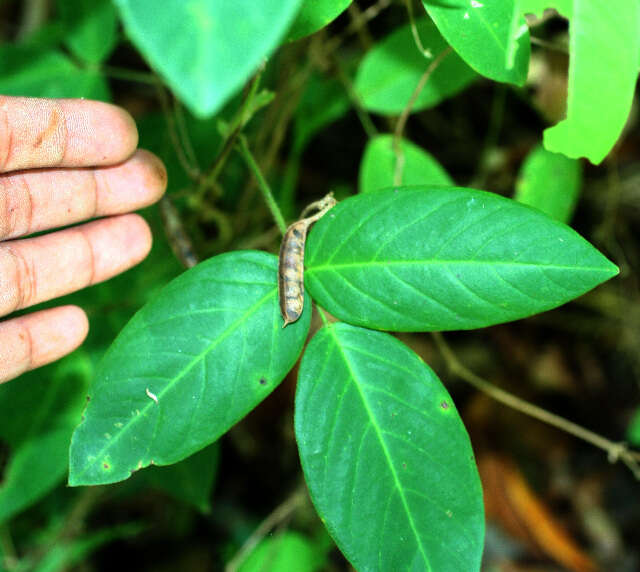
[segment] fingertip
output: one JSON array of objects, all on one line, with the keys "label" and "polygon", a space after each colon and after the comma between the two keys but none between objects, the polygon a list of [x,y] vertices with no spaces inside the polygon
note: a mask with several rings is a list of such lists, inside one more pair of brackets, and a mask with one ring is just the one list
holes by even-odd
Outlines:
[{"label": "fingertip", "polygon": [[139,136],[136,124],[132,116],[124,109],[111,103],[89,100],[61,100],[60,104],[65,112],[69,138],[65,164],[74,165],[110,165],[124,161],[134,153],[138,144]]},{"label": "fingertip", "polygon": [[75,343],[69,351],[73,351],[83,343],[87,336],[89,331],[89,321],[86,312],[81,308],[75,305],[67,305],[59,308],[62,313],[60,319],[61,323],[61,327],[67,327],[68,331],[74,333]]},{"label": "fingertip", "polygon": [[146,220],[141,216],[135,213],[131,213],[123,216],[125,226],[128,239],[127,243],[136,247],[130,250],[132,264],[136,264],[145,259],[151,250],[153,239],[151,230]]},{"label": "fingertip", "polygon": [[166,190],[168,182],[168,176],[166,168],[162,160],[153,153],[144,149],[138,149],[132,159],[134,163],[140,167],[140,185],[146,192],[145,198],[147,202],[142,206],[147,206],[156,202],[163,196]]}]

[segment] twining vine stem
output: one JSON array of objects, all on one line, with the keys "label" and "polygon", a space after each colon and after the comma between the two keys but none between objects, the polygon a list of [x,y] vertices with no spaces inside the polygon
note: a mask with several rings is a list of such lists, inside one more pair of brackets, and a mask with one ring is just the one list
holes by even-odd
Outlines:
[{"label": "twining vine stem", "polygon": [[447,56],[452,52],[452,48],[449,46],[437,55],[430,64],[425,71],[418,82],[408,102],[397,121],[393,141],[393,148],[396,159],[396,166],[394,176],[394,184],[398,186],[401,182],[404,165],[404,157],[400,143],[408,118],[413,108],[418,97],[424,88],[427,82],[433,73]]},{"label": "twining vine stem", "polygon": [[274,509],[262,522],[249,537],[229,563],[225,567],[225,572],[236,572],[246,559],[265,536],[274,528],[281,523],[287,520],[306,500],[306,487],[303,485],[297,488],[288,498]]},{"label": "twining vine stem", "polygon": [[612,441],[590,430],[528,402],[498,387],[467,369],[460,361],[439,332],[433,332],[432,336],[446,362],[450,372],[495,400],[509,407],[581,439],[607,452],[609,461],[613,463],[621,461],[631,470],[636,479],[640,480],[640,452],[631,451],[625,443]]},{"label": "twining vine stem", "polygon": [[283,236],[286,231],[286,223],[269,186],[251,152],[248,146],[246,139],[243,135],[239,135],[237,140],[240,153],[248,166],[253,173],[257,181],[264,198]]}]

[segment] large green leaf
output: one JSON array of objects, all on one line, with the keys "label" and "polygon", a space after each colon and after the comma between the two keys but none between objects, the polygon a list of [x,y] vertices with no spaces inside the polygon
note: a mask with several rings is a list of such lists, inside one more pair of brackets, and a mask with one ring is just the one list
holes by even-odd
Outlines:
[{"label": "large green leaf", "polygon": [[78,68],[66,55],[54,50],[44,50],[39,47],[9,44],[0,47],[0,93],[5,95],[64,98],[74,98],[83,97],[91,99],[109,100],[110,96],[108,87],[104,77],[95,71]]},{"label": "large green leaf", "polygon": [[487,192],[458,188],[409,187],[361,194],[341,202],[315,225],[308,238],[306,281],[308,291],[325,308],[342,320],[375,329],[402,331],[448,330],[477,328],[524,317],[558,306],[584,293],[617,273],[619,269],[570,228],[529,207]]},{"label": "large green leaf", "polygon": [[80,59],[91,64],[96,64],[105,60],[116,46],[118,38],[117,31],[117,14],[111,0],[58,0],[57,7],[64,24],[69,30],[65,38],[65,43],[73,54]]},{"label": "large green leaf", "polygon": [[[595,164],[601,162],[611,149],[621,133],[630,111],[638,73],[638,55],[640,51],[640,3],[636,0],[620,0],[613,10],[610,2],[603,0],[574,0],[570,22],[570,52],[567,118],[544,132],[544,145],[548,150],[563,153],[572,158],[585,157]],[[554,2],[549,0],[548,4],[553,6]]]},{"label": "large green leaf", "polygon": [[528,28],[523,17],[517,0],[484,1],[466,0],[422,0],[427,11],[446,40],[467,63],[479,73],[493,80],[521,85],[525,83],[527,77],[530,48]]},{"label": "large green leaf", "polygon": [[449,395],[436,376],[422,360],[401,342],[387,334],[338,323],[321,329],[309,344],[301,363],[296,400],[295,427],[302,465],[314,504],[337,544],[357,570],[431,570],[435,572],[478,570],[483,546],[484,522],[481,486],[468,436]]},{"label": "large green leaf", "polygon": [[[398,158],[394,149],[394,135],[383,134],[372,138],[367,144],[360,167],[359,178],[359,192],[365,192],[382,189],[393,186]],[[430,184],[437,185],[454,185],[453,180],[435,158],[418,146],[407,140],[401,138],[400,145],[403,163],[401,184],[406,185]]]},{"label": "large green leaf", "polygon": [[155,0],[114,0],[129,36],[153,67],[164,76],[167,83],[178,96],[198,116],[208,116],[214,114],[230,96],[239,90],[264,59],[275,49],[301,6],[301,0],[232,0],[189,0],[166,0],[160,3]]},{"label": "large green leaf", "polygon": [[535,207],[561,222],[569,222],[576,204],[582,180],[582,169],[579,161],[565,156],[545,150],[542,146],[536,146],[529,154],[522,165],[517,182],[515,197],[518,201]]},{"label": "large green leaf", "polygon": [[[371,111],[387,114],[400,114],[407,105],[422,76],[432,61],[448,46],[434,24],[426,19],[422,19],[415,23],[424,48],[430,50],[431,58],[425,57],[418,49],[408,24],[396,30],[373,47],[366,55],[357,72],[354,87],[364,107]],[[474,71],[465,64],[454,52],[445,57],[429,78],[413,105],[413,112],[436,105],[441,101],[456,94],[477,77]]]},{"label": "large green leaf", "polygon": [[168,285],[129,322],[106,354],[91,389],[91,398],[84,415],[84,420],[73,435],[70,456],[70,485],[109,483],[126,479],[133,471],[151,464],[162,465],[175,463],[214,441],[251,410],[273,390],[292,367],[302,349],[310,321],[309,302],[300,320],[283,330],[277,295],[277,258],[262,252],[245,251],[228,253],[212,258],[183,274]]},{"label": "large green leaf", "polygon": [[348,8],[353,0],[303,0],[301,8],[288,34],[290,40],[298,39],[313,33],[327,25]]},{"label": "large green leaf", "polygon": [[[0,385],[0,444],[7,446],[8,462],[0,479],[0,525],[41,498],[62,481],[67,470],[68,448],[72,432],[80,417],[85,401],[86,388],[93,373],[92,361],[83,350],[79,350],[64,360],[48,367],[32,371],[18,379]],[[0,465],[3,465],[0,453]]]}]

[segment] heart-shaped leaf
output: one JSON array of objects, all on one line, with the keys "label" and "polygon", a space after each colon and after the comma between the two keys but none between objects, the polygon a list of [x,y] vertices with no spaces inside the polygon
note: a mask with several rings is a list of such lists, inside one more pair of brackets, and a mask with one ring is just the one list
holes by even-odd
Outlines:
[{"label": "heart-shaped leaf", "polygon": [[393,186],[400,155],[402,155],[401,184],[406,185],[428,184],[439,185],[454,185],[453,180],[435,158],[421,148],[406,139],[400,139],[399,151],[397,155],[394,148],[394,136],[385,134],[370,139],[364,153],[359,172],[359,192],[365,192],[387,188]]},{"label": "heart-shaped leaf", "polygon": [[529,31],[521,12],[518,0],[502,0],[498,1],[486,0],[422,0],[423,5],[445,39],[453,47],[463,60],[479,73],[493,80],[523,85],[527,77],[530,50]]},{"label": "heart-shaped leaf", "polygon": [[357,570],[431,570],[440,572],[478,570],[483,546],[484,526],[482,491],[468,436],[449,395],[436,376],[422,360],[401,342],[387,334],[338,323],[321,329],[308,346],[301,364],[296,399],[295,428],[303,468],[313,501],[323,521],[341,549]]},{"label": "heart-shaped leaf", "polygon": [[241,88],[263,59],[275,49],[295,16],[302,0],[232,0],[165,0],[161,3],[154,0],[114,0],[130,38],[153,67],[163,75],[168,85],[195,114],[202,117],[214,114],[231,95]]},{"label": "heart-shaped leaf", "polygon": [[315,225],[308,238],[306,281],[307,289],[317,301],[334,315],[347,322],[377,329],[401,331],[422,331],[478,328],[524,317],[558,306],[580,295],[616,274],[619,269],[570,228],[525,205],[487,192],[458,188],[409,187],[361,194],[342,201]]},{"label": "heart-shaped leaf", "polygon": [[[399,28],[374,46],[366,55],[358,69],[354,87],[364,107],[368,110],[384,114],[399,114],[405,109],[421,79],[434,59],[447,48],[447,44],[433,23],[426,19],[416,21],[416,27],[424,48],[430,52],[430,57],[426,57],[418,48],[408,24]],[[416,111],[437,105],[441,101],[456,94],[479,76],[454,53],[449,53],[441,62],[429,77],[424,87],[414,102],[412,110]]]},{"label": "heart-shaped leaf", "polygon": [[309,302],[299,321],[283,329],[277,294],[277,258],[262,252],[243,251],[224,254],[206,261],[172,281],[157,297],[141,309],[123,330],[105,356],[91,389],[91,397],[82,422],[74,432],[70,454],[70,485],[80,485],[116,482],[127,478],[135,470],[152,464],[163,465],[175,463],[214,441],[266,397],[279,383],[297,360],[307,334],[310,320]]}]

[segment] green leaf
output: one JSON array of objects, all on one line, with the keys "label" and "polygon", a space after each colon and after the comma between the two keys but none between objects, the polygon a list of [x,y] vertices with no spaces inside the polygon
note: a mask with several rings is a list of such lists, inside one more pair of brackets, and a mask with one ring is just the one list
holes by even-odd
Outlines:
[{"label": "green leaf", "polygon": [[311,34],[326,26],[344,12],[352,2],[352,0],[303,0],[301,8],[289,31],[288,40],[295,40]]},{"label": "green leaf", "polygon": [[195,114],[202,117],[213,115],[248,79],[261,63],[277,46],[299,9],[302,0],[236,0],[232,1],[220,0],[167,0],[159,4],[156,0],[114,0],[130,38],[149,62],[165,79],[168,85]]},{"label": "green leaf", "polygon": [[[394,149],[394,136],[386,134],[377,136],[369,140],[360,166],[359,179],[359,192],[366,192],[394,186],[394,181],[397,164],[397,158]],[[408,185],[426,184],[441,185],[454,185],[453,180],[435,158],[418,146],[407,140],[401,138],[400,147],[403,164],[401,184]]]},{"label": "green leaf", "polygon": [[544,146],[550,151],[562,153],[572,158],[585,157],[595,164],[600,163],[612,148],[622,131],[630,111],[638,74],[638,55],[640,51],[640,3],[636,0],[620,0],[614,11],[606,0],[574,0],[570,24],[570,52],[567,118],[544,132]]},{"label": "green leaf", "polygon": [[[354,87],[364,107],[368,110],[384,114],[399,114],[404,110],[421,78],[431,63],[448,46],[434,24],[426,19],[420,19],[416,24],[423,46],[430,51],[432,58],[427,58],[418,50],[409,25],[402,26],[374,46],[366,55],[358,69]],[[415,101],[412,110],[416,111],[437,105],[441,101],[458,93],[478,76],[454,52],[447,55],[433,72]]]},{"label": "green leaf", "polygon": [[572,216],[578,197],[582,181],[582,170],[580,162],[560,154],[549,152],[541,146],[537,146],[529,153],[522,166],[517,180],[515,199],[523,203],[535,207],[561,222],[568,222]]},{"label": "green leaf", "polygon": [[296,532],[288,531],[273,537],[268,537],[263,540],[240,567],[238,572],[312,572],[325,569],[326,563],[324,551],[317,546],[308,537]]},{"label": "green leaf", "polygon": [[0,442],[8,447],[8,463],[0,477],[0,525],[44,496],[63,480],[67,469],[69,443],[73,429],[78,423],[85,400],[86,388],[93,373],[92,361],[84,351],[80,350],[60,362],[28,373],[19,379],[0,385]]},{"label": "green leaf", "polygon": [[164,467],[150,467],[139,473],[140,481],[150,486],[164,491],[176,499],[191,505],[203,513],[209,513],[211,509],[211,494],[217,472],[219,459],[219,444],[214,443],[178,463]]},{"label": "green leaf", "polygon": [[640,408],[637,409],[632,418],[627,429],[627,439],[632,445],[636,446],[640,446]]},{"label": "green leaf", "polygon": [[117,482],[128,478],[132,472],[151,464],[162,465],[172,464],[194,453],[215,440],[271,393],[297,360],[308,331],[310,320],[309,302],[299,321],[283,330],[277,295],[277,260],[275,256],[256,251],[239,251],[214,257],[181,275],[166,286],[157,297],[138,312],[120,334],[105,356],[90,392],[91,398],[84,415],[84,421],[74,432],[70,454],[70,481],[71,486]]},{"label": "green leaf", "polygon": [[6,95],[63,98],[76,98],[83,97],[91,99],[110,100],[108,85],[103,77],[98,72],[79,68],[60,52],[53,50],[45,50],[32,46],[7,44],[0,47],[0,93]]},{"label": "green leaf", "polygon": [[580,295],[616,274],[619,269],[570,228],[529,207],[487,192],[458,188],[409,187],[361,194],[342,201],[313,227],[307,243],[306,286],[317,302],[338,318],[351,323],[377,329],[400,331],[419,331],[471,329],[522,318],[560,305]]},{"label": "green leaf", "polygon": [[498,1],[486,0],[422,0],[424,6],[445,39],[461,57],[468,64],[479,73],[493,80],[520,85],[524,84],[527,77],[530,48],[528,27],[520,12],[519,3],[515,0],[502,0]]},{"label": "green leaf", "polygon": [[116,46],[118,40],[117,31],[117,14],[111,0],[58,0],[57,7],[62,20],[69,31],[66,36],[65,43],[71,52],[82,61],[92,64],[98,64],[106,60]]},{"label": "green leaf", "polygon": [[308,346],[301,364],[296,397],[295,428],[302,465],[313,501],[323,521],[345,555],[357,570],[431,570],[435,572],[478,570],[483,546],[484,522],[481,486],[468,436],[450,397],[435,374],[415,353],[390,335],[338,323],[321,329]]}]

